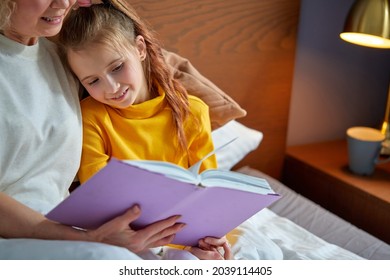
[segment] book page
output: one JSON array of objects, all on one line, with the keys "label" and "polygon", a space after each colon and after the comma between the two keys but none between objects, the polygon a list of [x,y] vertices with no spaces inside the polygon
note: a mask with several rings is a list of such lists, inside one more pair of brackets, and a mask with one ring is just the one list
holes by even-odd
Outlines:
[{"label": "book page", "polygon": [[194,174],[188,170],[178,165],[168,162],[148,160],[123,160],[124,163],[135,166],[153,172],[162,174],[170,178],[189,183],[198,184],[199,182],[198,175],[194,176]]},{"label": "book page", "polygon": [[262,194],[270,194],[274,193],[274,192],[266,180],[258,177],[251,176],[237,172],[224,170],[212,169],[203,171],[201,175],[201,185],[207,187],[225,187],[235,189]]},{"label": "book page", "polygon": [[149,171],[159,173],[164,175],[170,178],[175,179],[180,181],[194,184],[199,186],[201,178],[198,173],[201,165],[204,160],[215,153],[217,151],[223,148],[238,138],[236,137],[209,153],[196,163],[188,169],[186,169],[178,165],[168,162],[149,160],[123,160],[123,162]]},{"label": "book page", "polygon": [[192,173],[193,173],[195,177],[197,177],[199,173],[200,167],[203,161],[209,157],[214,154],[218,151],[225,147],[237,139],[239,137],[235,137],[219,147],[216,148],[201,159],[190,167],[188,170]]}]

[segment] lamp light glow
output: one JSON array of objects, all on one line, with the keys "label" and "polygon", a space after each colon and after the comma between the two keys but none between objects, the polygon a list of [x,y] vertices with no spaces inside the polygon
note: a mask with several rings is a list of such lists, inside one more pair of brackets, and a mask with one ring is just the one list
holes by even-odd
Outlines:
[{"label": "lamp light glow", "polygon": [[363,34],[350,32],[344,32],[340,34],[340,36],[343,40],[356,44],[368,47],[381,48],[390,48],[390,40],[385,39],[381,37],[367,34]]},{"label": "lamp light glow", "polygon": [[353,5],[345,22],[344,29],[340,36],[344,40],[356,44],[368,47],[381,48],[390,48],[390,0],[357,0]]}]

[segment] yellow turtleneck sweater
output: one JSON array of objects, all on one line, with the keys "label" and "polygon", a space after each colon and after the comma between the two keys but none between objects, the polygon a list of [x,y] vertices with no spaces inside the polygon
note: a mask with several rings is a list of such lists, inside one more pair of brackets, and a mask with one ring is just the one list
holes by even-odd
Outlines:
[{"label": "yellow turtleneck sweater", "polygon": [[[184,124],[188,147],[188,154],[178,149],[177,134],[173,124],[172,111],[166,102],[164,93],[160,93],[161,95],[155,98],[139,104],[133,105],[125,109],[114,108],[99,102],[90,97],[83,100],[81,104],[83,119],[83,146],[81,163],[78,175],[81,183],[85,181],[107,164],[111,156],[120,159],[141,159],[167,161],[187,168],[202,158],[214,148],[212,143],[210,119],[207,105],[197,97],[189,96],[190,109],[191,113]],[[217,164],[214,155],[204,161],[201,170],[212,168],[216,168]]]}]

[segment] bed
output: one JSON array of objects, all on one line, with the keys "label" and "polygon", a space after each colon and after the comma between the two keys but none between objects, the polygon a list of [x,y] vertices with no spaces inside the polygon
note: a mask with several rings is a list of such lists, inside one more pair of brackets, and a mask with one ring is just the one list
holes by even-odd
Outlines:
[{"label": "bed", "polygon": [[188,88],[189,92],[199,96],[209,105],[213,129],[213,136],[216,147],[232,135],[241,135],[235,146],[216,155],[221,168],[230,169],[267,179],[275,191],[283,195],[282,199],[254,216],[231,233],[229,237],[237,258],[277,259],[390,259],[390,246],[384,242],[345,221],[304,197],[293,191],[279,181],[285,155],[289,105],[294,65],[295,50],[300,4],[300,0],[201,0],[193,1],[171,0],[129,0],[139,15],[153,27],[167,52],[164,54],[178,79],[191,82],[196,75],[197,85]]}]

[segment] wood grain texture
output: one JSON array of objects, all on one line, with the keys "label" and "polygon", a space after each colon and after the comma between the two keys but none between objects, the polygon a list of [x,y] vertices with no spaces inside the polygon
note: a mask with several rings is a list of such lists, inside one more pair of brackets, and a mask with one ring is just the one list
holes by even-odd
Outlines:
[{"label": "wood grain texture", "polygon": [[390,163],[378,165],[371,176],[361,176],[351,173],[348,167],[348,157],[347,142],[344,140],[333,141],[288,147],[286,159],[282,177],[282,182],[297,192],[301,194],[330,211],[388,243],[390,242],[390,227],[385,225],[390,225]]},{"label": "wood grain texture", "polygon": [[264,132],[264,139],[259,148],[248,156],[238,166],[249,165],[277,178],[280,176],[286,147],[287,126],[294,65],[296,38],[300,1],[296,0],[192,0],[188,1],[178,0],[136,0],[131,2],[141,16],[148,21],[157,33],[165,48],[189,59],[199,71],[237,101],[248,112],[247,116],[239,121],[248,126]]}]

